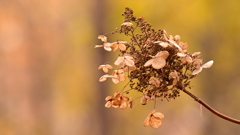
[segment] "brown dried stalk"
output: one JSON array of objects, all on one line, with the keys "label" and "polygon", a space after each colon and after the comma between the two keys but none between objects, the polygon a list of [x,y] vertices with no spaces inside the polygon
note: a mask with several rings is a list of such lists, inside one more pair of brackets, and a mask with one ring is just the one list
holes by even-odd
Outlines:
[{"label": "brown dried stalk", "polygon": [[202,105],[207,109],[213,113],[214,114],[221,118],[222,118],[233,123],[240,124],[240,120],[232,118],[221,113],[217,111],[210,106],[199,98],[190,92],[185,89],[182,90],[182,91],[191,97],[196,101]]}]

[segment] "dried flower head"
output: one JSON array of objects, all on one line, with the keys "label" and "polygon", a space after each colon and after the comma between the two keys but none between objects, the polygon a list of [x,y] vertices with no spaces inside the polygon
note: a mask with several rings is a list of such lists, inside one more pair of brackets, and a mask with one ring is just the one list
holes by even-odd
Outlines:
[{"label": "dried flower head", "polygon": [[[173,36],[167,34],[166,30],[160,29],[156,30],[142,17],[135,17],[132,9],[126,8],[123,14],[124,19],[123,23],[111,34],[119,33],[131,38],[127,41],[118,41],[109,43],[106,36],[102,35],[98,37],[103,43],[103,45],[96,45],[95,48],[102,47],[107,51],[119,52],[114,64],[119,68],[114,70],[112,75],[107,74],[100,77],[99,81],[102,82],[109,78],[111,78],[114,84],[128,80],[128,81],[121,92],[115,92],[113,96],[106,97],[106,102],[105,107],[121,108],[124,109],[128,107],[132,108],[135,99],[128,100],[130,99],[122,94],[124,93],[137,92],[142,94],[140,101],[141,105],[146,105],[150,101],[159,98],[163,101],[164,98],[168,101],[172,100],[180,96],[180,91],[191,87],[191,80],[201,72],[203,68],[210,68],[213,64],[212,60],[202,65],[202,60],[200,57],[200,52],[190,53],[188,51],[189,44],[181,41],[181,37],[178,35]],[[148,116],[144,122],[144,127],[149,125],[154,128],[159,128],[161,125],[161,121],[165,116],[154,109]],[[104,73],[108,73],[108,69],[112,69],[112,66],[105,64],[107,65],[100,65],[99,69],[103,69]],[[130,90],[124,90],[128,86]]]}]

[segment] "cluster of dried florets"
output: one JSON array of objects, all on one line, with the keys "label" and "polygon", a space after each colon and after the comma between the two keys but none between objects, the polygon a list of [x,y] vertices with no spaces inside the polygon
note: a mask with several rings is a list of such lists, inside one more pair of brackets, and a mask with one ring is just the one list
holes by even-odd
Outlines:
[{"label": "cluster of dried florets", "polygon": [[[150,24],[145,21],[142,17],[137,18],[133,15],[133,11],[129,8],[126,8],[123,14],[125,21],[121,24],[120,28],[118,28],[111,34],[118,33],[131,37],[129,42],[123,41],[119,41],[111,43],[107,42],[107,37],[103,35],[97,36],[103,43],[103,45],[96,45],[95,48],[102,47],[107,51],[113,51],[120,50],[120,55],[114,63],[118,68],[114,70],[111,75],[107,74],[103,75],[99,80],[101,82],[105,81],[108,77],[112,79],[113,83],[117,84],[120,82],[124,81],[128,78],[129,82],[127,84],[130,88],[130,90],[125,90],[126,95],[131,91],[137,91],[142,93],[141,104],[144,105],[149,101],[157,99],[155,98],[165,99],[168,101],[180,96],[180,91],[186,88],[191,88],[189,81],[202,71],[203,68],[208,68],[212,66],[213,62],[212,60],[202,65],[202,60],[200,57],[200,52],[196,52],[192,54],[187,51],[188,44],[181,41],[179,35],[174,36],[168,35],[166,31],[161,29],[157,30],[153,29]],[[127,106],[132,107],[134,101],[123,95],[124,92],[116,92],[113,97],[108,96],[106,99],[107,102],[105,106],[108,108],[111,107],[125,109]],[[161,121],[164,117],[164,115],[153,110],[148,116],[144,123],[145,126],[149,125],[154,128],[157,128],[161,126]],[[99,69],[102,69],[106,73],[113,68],[110,64],[100,65]],[[138,28],[138,34],[136,31]]]}]

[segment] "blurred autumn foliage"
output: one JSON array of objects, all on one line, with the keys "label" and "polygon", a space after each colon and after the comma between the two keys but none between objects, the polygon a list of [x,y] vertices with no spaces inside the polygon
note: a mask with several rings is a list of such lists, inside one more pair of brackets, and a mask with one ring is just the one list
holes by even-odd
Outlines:
[{"label": "blurred autumn foliage", "polygon": [[[204,109],[201,116],[199,104],[183,93],[180,98],[169,102],[158,101],[157,107],[165,116],[162,127],[158,129],[143,126],[143,121],[153,109],[153,105],[143,106],[137,102],[133,109],[117,110],[105,108],[105,97],[121,89],[121,85],[115,86],[109,81],[99,83],[98,80],[101,75],[97,67],[107,61],[115,61],[112,52],[103,53],[103,49],[94,49],[94,45],[102,43],[97,39],[98,35],[110,32],[123,23],[122,13],[125,7],[131,7],[135,12],[137,16],[142,16],[157,29],[164,29],[173,35],[179,34],[184,42],[189,42],[189,52],[201,51],[205,60],[214,59],[214,66],[200,74],[193,82],[193,87],[190,91],[219,111],[234,118],[240,119],[240,83],[239,58],[240,42],[239,38],[240,32],[240,0],[225,1],[221,0],[194,0],[174,1],[152,0],[145,1],[141,0],[90,0],[71,0],[67,1],[61,0],[34,0],[0,0],[0,103],[0,135],[113,135],[148,134],[211,135],[240,134],[239,125],[228,122],[221,119]],[[120,40],[125,40],[123,36],[109,35],[107,39],[113,41]]]}]

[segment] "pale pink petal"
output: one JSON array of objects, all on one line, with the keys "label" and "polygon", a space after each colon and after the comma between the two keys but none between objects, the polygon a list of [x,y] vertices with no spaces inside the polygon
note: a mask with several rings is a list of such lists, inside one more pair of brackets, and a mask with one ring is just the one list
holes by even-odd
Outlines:
[{"label": "pale pink petal", "polygon": [[144,65],[144,67],[148,67],[148,66],[152,65],[152,64],[154,60],[155,59],[151,59],[147,61]]},{"label": "pale pink petal", "polygon": [[116,61],[113,63],[118,66],[123,66],[124,58],[125,57],[118,57]]},{"label": "pale pink petal", "polygon": [[128,67],[133,67],[134,65],[135,64],[133,60],[129,59],[125,59],[125,65],[130,66]]},{"label": "pale pink petal", "polygon": [[196,69],[192,72],[192,75],[195,75],[201,72],[203,68],[201,67],[200,67]]},{"label": "pale pink petal", "polygon": [[209,61],[201,66],[203,68],[209,68],[213,65],[214,61],[212,60],[210,61]]},{"label": "pale pink petal", "polygon": [[95,48],[99,48],[104,46],[102,45],[95,45],[94,49]]},{"label": "pale pink petal", "polygon": [[154,59],[154,61],[152,63],[152,67],[155,69],[160,69],[166,65],[166,60],[161,57]]},{"label": "pale pink petal", "polygon": [[167,58],[169,55],[168,51],[162,51],[158,52],[155,56],[156,57],[160,57],[164,59],[168,59]]}]

